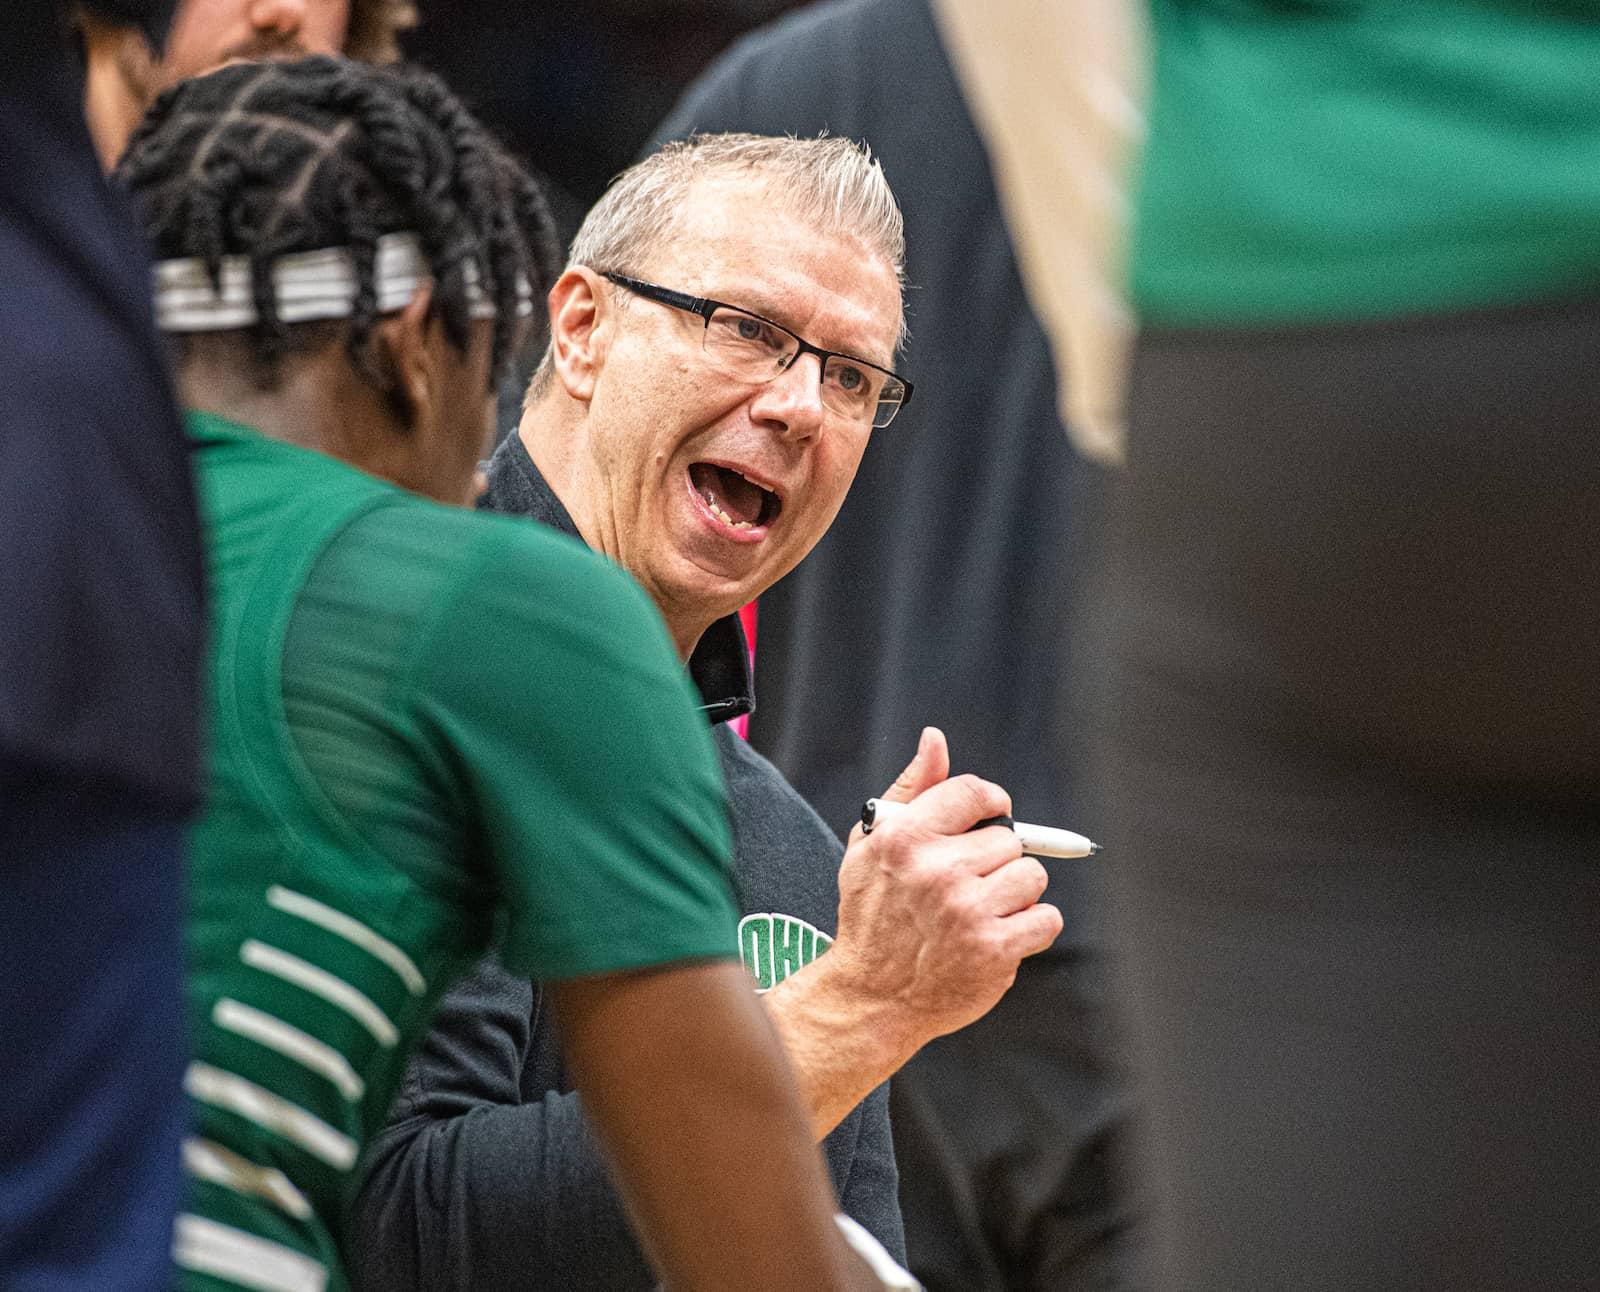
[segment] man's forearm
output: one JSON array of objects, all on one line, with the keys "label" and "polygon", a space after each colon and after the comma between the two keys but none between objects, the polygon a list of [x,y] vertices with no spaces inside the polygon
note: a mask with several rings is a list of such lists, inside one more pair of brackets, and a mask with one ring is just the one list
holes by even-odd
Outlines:
[{"label": "man's forearm", "polygon": [[823,956],[777,985],[762,998],[790,1060],[816,1139],[823,1139],[875,1088],[887,1080],[925,1041],[902,1005],[871,993]]}]

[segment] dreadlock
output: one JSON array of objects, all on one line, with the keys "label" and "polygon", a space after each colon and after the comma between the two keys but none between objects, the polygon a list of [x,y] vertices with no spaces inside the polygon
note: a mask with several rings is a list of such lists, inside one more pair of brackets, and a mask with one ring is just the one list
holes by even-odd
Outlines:
[{"label": "dreadlock", "polygon": [[416,233],[434,281],[434,302],[451,343],[465,353],[470,327],[471,273],[495,304],[494,373],[501,373],[516,335],[519,279],[541,300],[557,268],[555,226],[542,192],[436,77],[412,68],[380,68],[318,56],[299,61],[233,65],[170,89],[157,100],[134,135],[117,171],[160,258],[199,258],[217,282],[223,256],[247,257],[257,320],[250,326],[254,350],[266,375],[275,372],[277,358],[307,342],[324,324],[284,325],[277,312],[271,264],[282,255],[334,247],[350,249],[358,288],[348,324],[348,352],[362,373],[379,385],[365,346],[376,318],[375,264],[378,238],[399,231]]}]

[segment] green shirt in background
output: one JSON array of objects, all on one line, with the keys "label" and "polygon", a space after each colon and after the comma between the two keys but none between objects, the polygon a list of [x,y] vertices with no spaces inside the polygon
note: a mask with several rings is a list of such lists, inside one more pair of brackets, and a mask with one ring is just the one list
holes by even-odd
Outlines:
[{"label": "green shirt in background", "polygon": [[1600,0],[1149,0],[1155,48],[1150,130],[1135,207],[1132,291],[1142,321],[1168,325],[1215,325],[1361,319],[1571,296],[1600,287]]},{"label": "green shirt in background", "polygon": [[543,526],[434,505],[328,458],[206,415],[190,417],[213,597],[211,777],[207,812],[194,834],[191,867],[191,1025],[195,1059],[186,1076],[197,1125],[184,1150],[189,1192],[174,1244],[185,1288],[344,1289],[336,1243],[362,1143],[387,1110],[406,1057],[443,989],[495,941],[513,972],[549,980],[736,954],[729,865],[731,840],[715,753],[687,677],[653,605],[623,572]]}]

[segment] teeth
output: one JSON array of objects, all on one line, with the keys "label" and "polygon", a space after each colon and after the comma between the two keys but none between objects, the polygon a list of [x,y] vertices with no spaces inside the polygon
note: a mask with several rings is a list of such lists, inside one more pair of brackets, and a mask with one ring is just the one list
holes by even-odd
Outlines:
[{"label": "teeth", "polygon": [[735,520],[723,511],[709,492],[702,491],[701,495],[710,510],[721,520],[726,524],[735,529],[747,530],[753,528],[752,522]]}]

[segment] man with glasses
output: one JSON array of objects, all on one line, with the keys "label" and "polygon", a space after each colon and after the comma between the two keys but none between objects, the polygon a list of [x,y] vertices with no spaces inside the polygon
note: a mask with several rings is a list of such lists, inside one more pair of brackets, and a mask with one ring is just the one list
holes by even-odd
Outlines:
[{"label": "man with glasses", "polygon": [[639,296],[702,317],[705,329],[703,347],[714,363],[733,376],[763,382],[776,378],[803,354],[815,354],[820,365],[821,399],[832,411],[857,423],[869,422],[873,430],[887,426],[910,399],[911,384],[893,372],[856,357],[816,347],[774,321],[724,302],[694,296],[608,271],[603,277]]},{"label": "man with glasses", "polygon": [[[822,538],[844,498],[871,437],[890,425],[912,388],[891,370],[901,331],[901,215],[877,165],[850,141],[721,135],[671,145],[624,173],[585,220],[548,302],[552,336],[519,427],[490,462],[487,506],[532,517],[584,540],[625,567],[653,597],[704,701],[730,792],[743,957],[787,1046],[844,1208],[899,1257],[903,1246],[883,1082],[926,1041],[981,1017],[1010,985],[1020,959],[1049,945],[1062,924],[1056,908],[1038,903],[1046,874],[1003,829],[969,830],[1008,799],[997,787],[968,776],[951,778],[944,736],[931,728],[887,796],[909,804],[899,820],[841,850],[831,830],[727,724],[754,704],[738,609],[780,579]],[[374,1142],[351,1233],[365,1287],[630,1289],[652,1285],[568,1083],[538,988],[487,962],[446,1000],[382,1135]],[[607,696],[594,696],[594,722],[608,723]],[[505,685],[516,687],[522,660],[506,660]],[[844,730],[842,746],[867,737]]]}]

